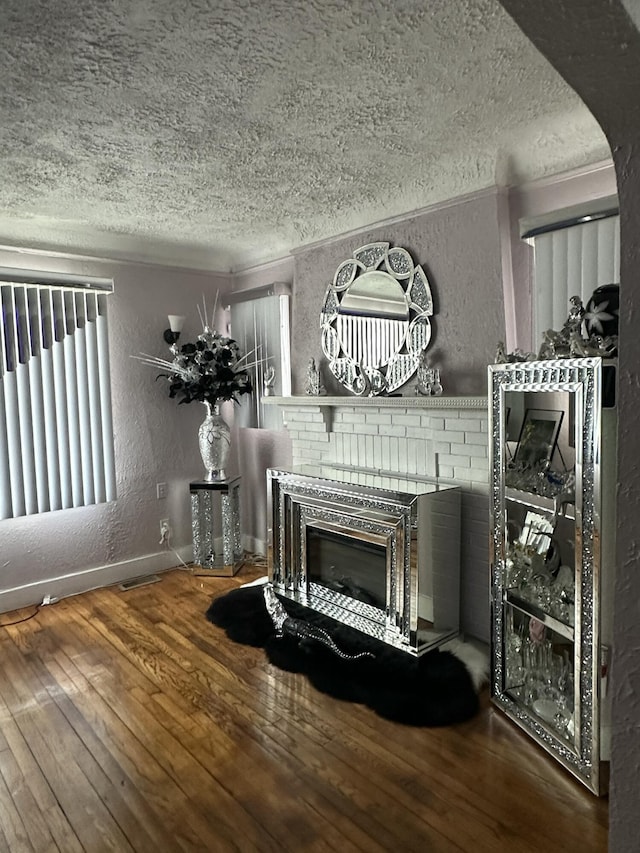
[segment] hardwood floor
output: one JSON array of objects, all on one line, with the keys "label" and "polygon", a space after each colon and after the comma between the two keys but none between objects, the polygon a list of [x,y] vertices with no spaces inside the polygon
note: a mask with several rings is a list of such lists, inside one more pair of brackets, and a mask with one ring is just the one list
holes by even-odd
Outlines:
[{"label": "hardwood floor", "polygon": [[[607,802],[591,795],[492,707],[485,692],[480,714],[466,724],[438,729],[413,729],[382,720],[363,707],[342,703],[317,692],[300,676],[279,671],[266,662],[261,650],[233,644],[203,616],[212,598],[265,573],[252,566],[233,578],[202,578],[179,569],[162,575],[160,582],[123,592],[117,587],[90,592],[43,608],[31,619],[0,630],[0,851],[25,851],[170,853],[174,851],[415,851],[420,853],[506,851],[513,853],[601,853],[607,849]],[[2,625],[30,614],[27,610],[0,616]]]}]

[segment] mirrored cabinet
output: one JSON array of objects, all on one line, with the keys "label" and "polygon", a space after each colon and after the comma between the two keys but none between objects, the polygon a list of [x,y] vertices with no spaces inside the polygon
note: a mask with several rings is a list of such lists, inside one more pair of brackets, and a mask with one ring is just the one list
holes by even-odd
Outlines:
[{"label": "mirrored cabinet", "polygon": [[579,358],[497,364],[489,366],[491,505],[492,701],[522,729],[598,796],[607,791],[610,729],[607,676],[610,649],[615,546],[616,424],[615,394],[616,362],[599,358]]}]

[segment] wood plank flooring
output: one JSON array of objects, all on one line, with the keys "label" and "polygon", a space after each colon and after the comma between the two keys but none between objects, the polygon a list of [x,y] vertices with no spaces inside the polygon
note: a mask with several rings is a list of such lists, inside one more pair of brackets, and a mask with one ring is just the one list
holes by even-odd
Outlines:
[{"label": "wood plank flooring", "polygon": [[[262,567],[246,567],[234,578],[198,577],[183,569],[162,574],[160,582],[124,592],[115,587],[72,597],[43,608],[31,619],[0,629],[0,851],[171,853],[181,851],[336,851],[497,852],[522,853],[603,853],[607,850],[608,801],[594,797],[531,742],[482,696],[482,712],[467,724],[437,729],[416,729],[385,722],[363,707],[342,703],[316,692],[301,676],[282,672],[267,664],[261,650],[233,644],[203,616],[212,598],[265,573]],[[0,626],[31,614],[28,610],[0,615]]]}]

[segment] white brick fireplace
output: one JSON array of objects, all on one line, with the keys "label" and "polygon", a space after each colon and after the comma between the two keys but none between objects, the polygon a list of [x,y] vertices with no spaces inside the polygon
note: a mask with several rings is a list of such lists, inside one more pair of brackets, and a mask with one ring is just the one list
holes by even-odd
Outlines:
[{"label": "white brick fireplace", "polygon": [[280,406],[291,441],[293,466],[313,476],[323,476],[328,469],[351,471],[360,483],[375,485],[375,476],[397,478],[396,488],[403,489],[403,483],[421,481],[459,486],[462,492],[461,539],[461,627],[464,632],[485,642],[489,641],[488,496],[488,409],[486,397],[300,397],[266,397],[263,402]]}]

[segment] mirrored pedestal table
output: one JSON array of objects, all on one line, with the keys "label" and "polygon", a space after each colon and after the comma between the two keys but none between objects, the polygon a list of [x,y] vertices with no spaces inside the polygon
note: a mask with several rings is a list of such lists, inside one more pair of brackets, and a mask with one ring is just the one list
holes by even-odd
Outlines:
[{"label": "mirrored pedestal table", "polygon": [[190,483],[194,570],[196,575],[234,576],[243,564],[243,552],[241,544],[240,521],[240,476],[229,480],[211,481],[196,481]]}]

